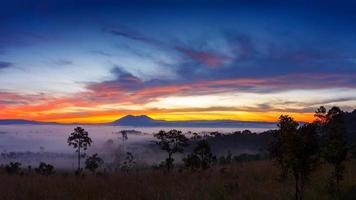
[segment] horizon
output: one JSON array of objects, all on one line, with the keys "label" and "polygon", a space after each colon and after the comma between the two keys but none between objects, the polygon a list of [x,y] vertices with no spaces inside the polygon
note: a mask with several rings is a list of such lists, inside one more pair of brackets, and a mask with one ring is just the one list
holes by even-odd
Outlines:
[{"label": "horizon", "polygon": [[[156,121],[176,122],[183,122],[202,121],[229,121],[229,120],[238,122],[255,123],[276,123],[279,121],[246,121],[227,119],[208,120],[193,119],[191,120],[184,120],[186,119],[178,120],[167,120],[157,119],[153,118],[148,115],[139,115],[141,114],[135,115],[129,114],[118,118],[113,121],[107,122],[93,123],[89,123],[71,122],[63,122],[63,123],[51,121],[40,121],[36,120],[20,119],[0,119],[0,121],[5,120],[10,120],[8,121],[14,120],[12,121],[20,120],[37,122],[46,123],[55,123],[63,125],[77,124],[87,125],[104,124],[112,123],[129,116],[136,117],[147,117]],[[308,122],[300,121],[298,122],[301,123],[306,123]]]},{"label": "horizon", "polygon": [[277,122],[280,115],[289,115],[299,122],[311,122],[314,118],[314,111],[323,104],[328,108],[336,105],[346,111],[353,111],[356,107],[356,43],[354,23],[356,4],[352,2],[314,1],[265,2],[225,1],[219,3],[214,1],[172,2],[156,1],[101,1],[95,0],[81,1],[58,0],[50,1],[16,1],[4,2],[0,10],[0,95],[0,119],[19,119],[43,122],[95,124],[112,122],[127,115],[146,115],[156,120],[177,121],[206,120],[235,120],[245,122]]}]

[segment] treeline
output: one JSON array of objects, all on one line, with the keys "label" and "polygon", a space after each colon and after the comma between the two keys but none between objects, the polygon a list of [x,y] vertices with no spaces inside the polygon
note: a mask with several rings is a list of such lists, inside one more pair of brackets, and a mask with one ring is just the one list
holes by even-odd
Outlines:
[{"label": "treeline", "polygon": [[347,128],[347,121],[349,114],[337,107],[333,107],[327,111],[325,107],[319,107],[315,113],[315,122],[301,125],[288,115],[281,115],[278,125],[278,130],[273,130],[273,139],[268,148],[271,158],[277,167],[281,169],[281,179],[284,180],[290,175],[294,177],[295,183],[295,199],[300,200],[304,199],[305,186],[313,172],[319,169],[323,162],[331,166],[333,170],[330,173],[327,186],[327,190],[333,199],[341,199],[340,186],[340,181],[342,181],[345,168],[345,162],[348,156],[354,152],[354,145],[348,142]]}]

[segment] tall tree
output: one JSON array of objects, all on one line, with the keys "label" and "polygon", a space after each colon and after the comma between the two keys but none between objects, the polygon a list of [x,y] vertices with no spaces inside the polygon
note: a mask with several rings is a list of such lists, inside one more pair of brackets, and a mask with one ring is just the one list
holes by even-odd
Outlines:
[{"label": "tall tree", "polygon": [[316,126],[312,124],[308,124],[301,126],[290,117],[281,115],[279,125],[278,123],[279,130],[274,133],[274,140],[271,144],[269,149],[271,157],[275,162],[278,167],[280,167],[285,175],[289,173],[292,174],[295,180],[295,199],[300,200],[304,199],[304,187],[311,173],[316,169],[319,158],[319,148],[318,135],[316,130]]},{"label": "tall tree", "polygon": [[189,139],[180,131],[174,129],[167,132],[162,130],[155,134],[154,133],[154,137],[160,140],[155,143],[160,146],[160,148],[168,153],[168,158],[167,158],[165,163],[168,171],[170,171],[173,166],[174,159],[173,158],[173,154],[178,153],[183,153],[184,149],[184,147],[188,146],[188,143]]},{"label": "tall tree", "polygon": [[200,140],[197,145],[194,149],[192,153],[187,155],[188,156],[182,160],[185,164],[185,166],[193,170],[198,169],[202,169],[204,170],[210,168],[211,165],[216,161],[216,157],[212,154],[210,145],[208,141],[206,140]]},{"label": "tall tree", "polygon": [[81,153],[81,149],[84,151],[86,151],[89,145],[90,146],[92,142],[92,139],[88,136],[88,132],[83,129],[84,128],[78,127],[73,130],[75,131],[71,133],[67,141],[69,146],[73,146],[74,150],[75,148],[78,155],[78,167],[77,172],[78,174],[81,172],[80,161],[82,155]]},{"label": "tall tree", "polygon": [[331,181],[330,185],[332,186],[335,185],[332,189],[336,199],[340,193],[340,182],[343,178],[344,166],[344,162],[346,159],[348,151],[347,140],[345,117],[345,113],[338,107],[333,107],[328,111],[326,111],[325,107],[321,107],[316,111],[315,116],[316,118],[315,123],[319,128],[322,139],[322,155],[325,161],[333,166],[333,172]]}]

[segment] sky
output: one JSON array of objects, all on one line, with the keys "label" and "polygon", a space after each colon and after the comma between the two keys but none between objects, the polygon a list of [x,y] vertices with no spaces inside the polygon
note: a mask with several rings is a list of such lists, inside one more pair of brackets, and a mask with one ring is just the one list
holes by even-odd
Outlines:
[{"label": "sky", "polygon": [[356,4],[351,1],[218,1],[145,1],[53,0],[49,1],[37,0],[3,0],[0,9],[0,119],[21,119],[67,123],[79,122],[86,123],[110,122],[128,114],[149,116],[155,119],[174,120],[200,120],[229,119],[245,121],[276,121],[281,114],[288,114],[300,121],[312,121],[315,109],[323,104],[328,107],[336,105],[347,111],[356,109]]}]

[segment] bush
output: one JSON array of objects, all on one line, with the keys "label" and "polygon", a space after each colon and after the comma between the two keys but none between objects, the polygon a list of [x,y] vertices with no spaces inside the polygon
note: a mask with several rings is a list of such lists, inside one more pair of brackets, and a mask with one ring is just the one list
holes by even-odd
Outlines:
[{"label": "bush", "polygon": [[12,162],[7,165],[5,165],[5,171],[9,174],[20,174],[21,170],[20,168],[21,164],[22,163],[17,162],[13,163],[15,162]]},{"label": "bush", "polygon": [[35,168],[35,172],[40,175],[47,176],[49,176],[55,173],[54,168],[55,167],[49,164],[47,164],[43,162],[42,162],[40,163],[38,168]]}]

